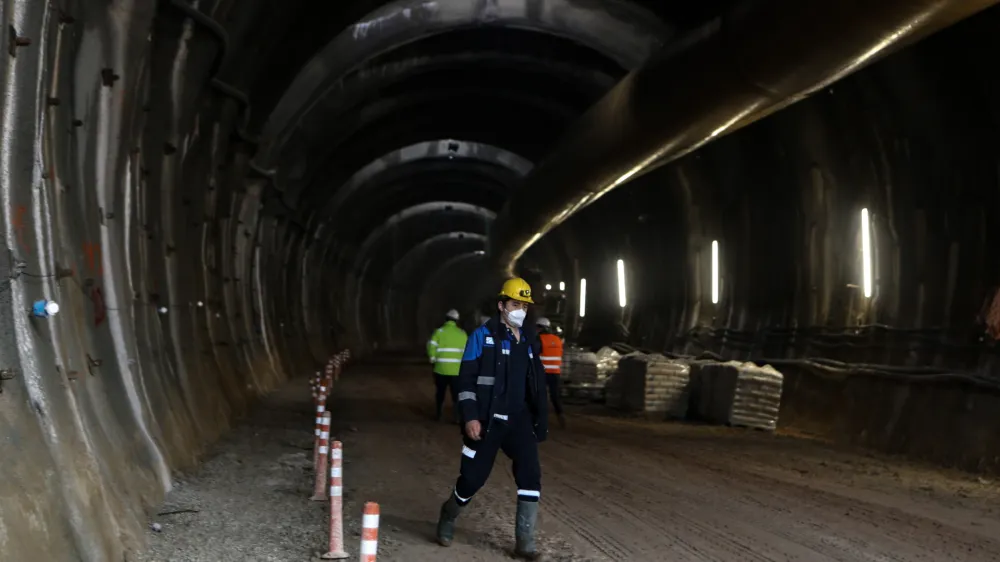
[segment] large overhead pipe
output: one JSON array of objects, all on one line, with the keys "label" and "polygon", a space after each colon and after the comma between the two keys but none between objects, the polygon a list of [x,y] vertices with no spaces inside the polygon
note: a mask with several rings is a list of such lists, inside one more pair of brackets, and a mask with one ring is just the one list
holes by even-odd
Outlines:
[{"label": "large overhead pipe", "polygon": [[490,255],[510,274],[520,256],[546,233],[589,204],[643,172],[676,159],[721,136],[734,131],[795,102],[886,55],[995,4],[997,0],[763,0],[747,3],[649,61],[644,67],[629,74],[570,129],[555,150],[526,179],[494,222]]}]

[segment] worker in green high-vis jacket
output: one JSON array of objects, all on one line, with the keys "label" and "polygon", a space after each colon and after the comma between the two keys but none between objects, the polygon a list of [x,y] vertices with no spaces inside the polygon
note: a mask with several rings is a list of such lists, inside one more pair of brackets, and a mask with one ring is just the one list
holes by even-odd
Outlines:
[{"label": "worker in green high-vis jacket", "polygon": [[446,322],[434,332],[427,344],[427,352],[433,367],[436,392],[436,420],[441,421],[444,401],[446,391],[450,391],[456,422],[458,418],[457,400],[458,388],[457,380],[467,339],[467,333],[456,324],[460,317],[457,310],[451,309],[446,314]]}]

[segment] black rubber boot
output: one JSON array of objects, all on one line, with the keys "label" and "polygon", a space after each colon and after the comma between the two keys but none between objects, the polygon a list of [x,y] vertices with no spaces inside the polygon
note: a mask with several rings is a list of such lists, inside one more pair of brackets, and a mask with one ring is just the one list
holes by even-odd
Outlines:
[{"label": "black rubber boot", "polygon": [[537,523],[539,503],[537,502],[518,501],[517,508],[515,536],[516,541],[515,554],[519,559],[534,561],[542,561],[543,557],[538,551],[535,544],[535,528]]},{"label": "black rubber boot", "polygon": [[455,522],[464,507],[459,504],[453,492],[448,500],[442,505],[440,512],[439,521],[437,527],[437,540],[440,545],[446,547],[450,546],[454,538]]},{"label": "black rubber boot", "polygon": [[558,419],[559,427],[562,429],[566,429],[566,420],[564,415],[560,413],[559,415],[558,413]]}]

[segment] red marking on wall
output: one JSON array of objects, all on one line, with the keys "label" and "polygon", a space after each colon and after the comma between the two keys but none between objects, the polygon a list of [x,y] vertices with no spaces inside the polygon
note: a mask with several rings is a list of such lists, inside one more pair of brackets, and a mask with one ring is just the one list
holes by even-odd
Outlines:
[{"label": "red marking on wall", "polygon": [[91,273],[103,274],[103,266],[101,254],[101,245],[88,242],[84,242],[83,249],[86,261],[88,272]]},{"label": "red marking on wall", "polygon": [[100,287],[94,287],[91,291],[90,297],[94,305],[94,320],[95,326],[98,326],[106,320],[106,307],[102,292]]},{"label": "red marking on wall", "polygon": [[13,222],[15,233],[19,246],[24,252],[30,254],[30,249],[25,241],[23,232],[25,225],[26,206],[18,206],[15,211]]}]

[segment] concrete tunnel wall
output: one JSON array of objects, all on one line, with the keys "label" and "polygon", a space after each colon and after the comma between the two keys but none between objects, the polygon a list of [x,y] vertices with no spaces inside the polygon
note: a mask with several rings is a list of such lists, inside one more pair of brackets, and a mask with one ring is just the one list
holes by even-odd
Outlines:
[{"label": "concrete tunnel wall", "polygon": [[[141,548],[146,513],[171,488],[171,472],[191,467],[204,450],[246,412],[253,400],[291,375],[310,371],[334,346],[327,326],[299,307],[323,298],[321,289],[307,295],[302,288],[314,285],[318,255],[302,252],[288,223],[261,217],[262,182],[246,181],[248,153],[233,133],[240,118],[237,103],[205,92],[213,57],[192,55],[179,40],[181,19],[157,18],[153,2],[66,3],[3,1],[4,40],[24,44],[5,53],[3,132],[3,272],[0,361],[5,377],[0,402],[4,453],[0,457],[0,551],[4,560],[127,560],[125,553]],[[48,298],[61,304],[61,314],[46,319],[29,317],[32,301]]]},{"label": "concrete tunnel wall", "polygon": [[[548,282],[568,281],[569,301],[577,309],[579,277],[588,279],[587,317],[581,322],[580,343],[595,347],[617,339],[648,350],[771,362],[788,376],[780,425],[826,437],[968,469],[996,471],[1000,466],[997,357],[996,320],[991,311],[1000,280],[994,249],[998,246],[997,116],[998,82],[986,69],[985,53],[995,52],[1000,11],[993,8],[848,78],[806,100],[615,191],[556,230],[589,250],[575,254],[578,271],[541,266]],[[875,292],[870,300],[862,294],[861,208],[870,210]],[[711,241],[720,244],[720,303],[711,301]],[[620,257],[627,262],[628,307],[619,309],[615,262]]]},{"label": "concrete tunnel wall", "polygon": [[[3,271],[11,277],[0,290],[3,452],[0,456],[0,551],[12,560],[122,560],[141,546],[146,513],[169,490],[172,471],[185,469],[263,394],[288,378],[311,371],[335,348],[421,349],[430,317],[453,305],[470,314],[496,286],[477,247],[510,187],[540,161],[567,127],[623,75],[685,28],[693,27],[726,5],[713,3],[699,16],[639,3],[605,14],[601,2],[551,1],[552,11],[525,11],[533,3],[505,2],[488,14],[472,11],[475,2],[449,1],[451,22],[429,16],[410,29],[389,26],[414,3],[324,3],[293,10],[279,3],[198,2],[229,33],[226,44],[167,2],[120,0],[110,3],[3,1],[6,40],[16,39],[5,57],[2,174]],[[582,342],[597,346],[620,339],[648,349],[789,361],[782,424],[831,437],[971,468],[996,468],[993,346],[976,317],[1000,277],[991,259],[996,201],[996,82],[985,64],[969,69],[952,63],[996,50],[994,9],[849,79],[827,92],[640,179],[579,214],[533,247],[520,266],[534,280],[566,280],[572,305],[581,276],[590,281],[587,319],[568,319]],[[878,247],[877,299],[857,298],[856,211],[872,208]],[[705,243],[722,241],[723,301],[714,308],[707,299]],[[363,252],[368,235],[408,209],[435,202],[451,203],[389,228]],[[628,262],[629,304],[622,312],[615,301],[614,259]],[[34,299],[59,301],[62,313],[46,320],[27,316]],[[876,366],[836,370],[797,361],[809,356]],[[357,190],[337,191],[374,162],[387,165]],[[483,37],[474,49],[448,51],[444,36],[461,42]],[[469,80],[469,64],[486,85],[441,94]],[[406,159],[399,150],[419,144],[430,158]],[[930,364],[939,371],[973,373],[976,378],[942,376],[918,367]],[[225,90],[218,76],[245,88],[246,99]],[[304,84],[316,67],[330,71],[318,84]],[[630,42],[607,42],[627,30]],[[443,246],[418,249],[437,236]],[[962,187],[959,198],[941,185]]]}]

